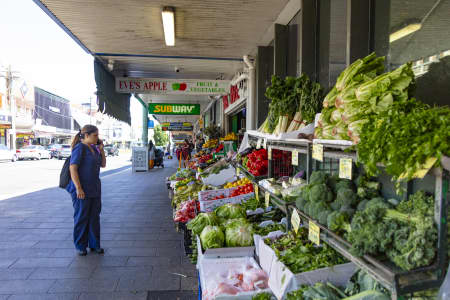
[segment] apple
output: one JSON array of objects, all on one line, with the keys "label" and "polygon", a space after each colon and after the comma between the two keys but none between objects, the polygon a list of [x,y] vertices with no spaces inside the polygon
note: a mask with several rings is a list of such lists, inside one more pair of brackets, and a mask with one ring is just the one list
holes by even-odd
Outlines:
[{"label": "apple", "polygon": [[179,88],[181,91],[185,91],[187,87],[187,84],[185,83],[181,83]]},{"label": "apple", "polygon": [[176,91],[180,90],[180,84],[179,83],[176,83],[172,84],[172,88],[175,92]]}]

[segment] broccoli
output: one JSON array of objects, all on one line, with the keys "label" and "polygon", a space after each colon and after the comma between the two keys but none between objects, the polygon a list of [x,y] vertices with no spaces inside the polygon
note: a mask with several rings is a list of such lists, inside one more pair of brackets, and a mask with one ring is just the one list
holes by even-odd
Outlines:
[{"label": "broccoli", "polygon": [[333,212],[330,210],[324,210],[326,211],[321,211],[318,216],[318,222],[323,225],[327,225],[328,214],[329,215]]},{"label": "broccoli", "polygon": [[320,212],[325,211],[330,209],[328,205],[325,201],[319,201],[321,202],[316,202],[311,204],[310,212],[310,216],[317,220],[319,219],[319,216]]},{"label": "broccoli", "polygon": [[312,186],[313,185],[306,185],[301,188],[300,197],[302,197],[304,200],[309,201],[310,201],[309,197],[310,189]]},{"label": "broccoli", "polygon": [[329,176],[328,174],[323,171],[315,171],[311,174],[309,182],[311,184],[324,184],[326,183]]},{"label": "broccoli", "polygon": [[331,190],[335,193],[336,191],[336,184],[341,180],[338,175],[339,174],[334,174],[328,178],[327,184]]},{"label": "broccoli", "polygon": [[348,214],[345,212],[335,211],[328,215],[327,220],[327,227],[331,230],[337,232],[347,231],[350,229],[349,218]]},{"label": "broccoli", "polygon": [[337,196],[335,202],[336,202],[341,206],[339,207],[348,206],[353,206],[357,204],[357,197],[353,190],[348,188],[342,188],[338,190]]},{"label": "broccoli", "polygon": [[303,211],[309,216],[311,216],[312,207],[312,203],[311,202],[307,202],[304,206],[304,207]]},{"label": "broccoli", "polygon": [[363,211],[366,207],[366,204],[370,201],[366,199],[362,200],[357,206],[357,210],[359,211]]},{"label": "broccoli", "polygon": [[330,205],[332,209],[336,211],[340,209],[341,205],[337,202],[335,201],[330,204]]},{"label": "broccoli", "polygon": [[388,209],[392,207],[391,206],[384,198],[379,197],[371,199],[367,202],[365,208],[379,207]]},{"label": "broccoli", "polygon": [[332,193],[326,185],[327,184],[317,184],[313,186],[312,186],[309,191],[309,200],[313,202],[318,202],[323,200],[327,202],[329,202],[333,201],[333,195]]},{"label": "broccoli", "polygon": [[355,209],[351,208],[353,207],[347,206],[343,206],[340,208],[340,212],[344,212],[348,214],[347,215],[351,218],[355,213]]},{"label": "broccoli", "polygon": [[354,191],[354,185],[352,181],[350,180],[345,179],[341,179],[336,183],[335,188],[335,190],[334,191],[336,195],[341,189],[352,189],[350,190]]},{"label": "broccoli", "polygon": [[303,210],[304,207],[307,202],[303,197],[298,197],[296,201],[296,206],[298,209]]}]

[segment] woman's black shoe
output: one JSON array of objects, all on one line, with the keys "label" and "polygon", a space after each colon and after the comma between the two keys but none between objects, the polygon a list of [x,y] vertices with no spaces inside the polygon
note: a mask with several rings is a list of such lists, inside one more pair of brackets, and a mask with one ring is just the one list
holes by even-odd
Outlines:
[{"label": "woman's black shoe", "polygon": [[104,249],[102,248],[98,248],[96,249],[90,248],[91,252],[94,252],[98,254],[104,254]]},{"label": "woman's black shoe", "polygon": [[79,256],[86,256],[87,255],[87,251],[85,250],[79,250],[77,251]]}]

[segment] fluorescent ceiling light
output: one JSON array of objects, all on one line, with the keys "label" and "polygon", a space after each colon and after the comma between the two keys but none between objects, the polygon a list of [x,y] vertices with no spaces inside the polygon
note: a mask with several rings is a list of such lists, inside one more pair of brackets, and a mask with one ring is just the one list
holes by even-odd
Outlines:
[{"label": "fluorescent ceiling light", "polygon": [[404,37],[417,31],[421,29],[422,25],[421,23],[412,23],[402,28],[391,34],[390,35],[390,43],[391,43]]},{"label": "fluorescent ceiling light", "polygon": [[175,28],[174,11],[175,11],[174,7],[164,7],[162,11],[162,16],[163,26],[165,38],[165,42],[167,46],[174,46],[175,44]]}]

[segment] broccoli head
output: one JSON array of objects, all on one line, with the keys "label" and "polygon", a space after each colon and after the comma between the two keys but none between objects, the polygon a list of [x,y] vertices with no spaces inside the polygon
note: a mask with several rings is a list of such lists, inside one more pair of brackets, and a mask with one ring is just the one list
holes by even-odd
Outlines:
[{"label": "broccoli head", "polygon": [[335,190],[334,191],[336,195],[341,189],[352,189],[350,190],[354,191],[354,185],[352,181],[347,179],[341,179],[336,183],[335,188]]},{"label": "broccoli head", "polygon": [[352,189],[346,188],[342,188],[338,190],[338,191],[335,202],[337,202],[340,206],[341,207],[346,206],[350,206],[351,207],[356,205],[357,203],[357,196],[353,191]]},{"label": "broccoli head", "polygon": [[335,201],[330,204],[330,205],[332,209],[332,210],[337,211],[339,210],[341,206],[338,202]]},{"label": "broccoli head", "polygon": [[319,223],[323,225],[327,225],[328,215],[329,215],[333,212],[330,210],[324,210],[319,213],[318,218],[317,218]]},{"label": "broccoli head", "polygon": [[332,213],[328,215],[327,220],[327,227],[331,230],[336,232],[340,232],[349,230],[350,225],[349,223],[349,219],[350,219],[347,213],[338,211],[333,211]]},{"label": "broccoli head", "polygon": [[359,211],[363,211],[366,207],[366,204],[370,201],[366,199],[362,200],[357,206],[357,210]]},{"label": "broccoli head", "polygon": [[298,209],[303,210],[304,207],[307,202],[303,197],[298,197],[296,201],[296,206]]},{"label": "broccoli head", "polygon": [[332,193],[329,189],[326,184],[315,184],[310,188],[309,193],[309,200],[313,202],[317,202],[322,201],[330,202],[333,201],[333,197],[334,198]]},{"label": "broccoli head", "polygon": [[368,208],[379,207],[387,209],[391,208],[391,206],[384,198],[378,197],[372,199],[366,203],[366,209]]},{"label": "broccoli head", "polygon": [[311,174],[309,183],[312,184],[326,184],[328,179],[329,175],[323,171],[315,171]]},{"label": "broccoli head", "polygon": [[319,219],[319,214],[323,211],[331,210],[328,204],[324,201],[319,201],[321,202],[315,202],[311,204],[311,207],[310,216],[317,220]]},{"label": "broccoli head", "polygon": [[355,213],[355,209],[351,208],[353,207],[347,206],[342,206],[339,211],[342,212],[348,213],[347,214],[351,219]]}]

